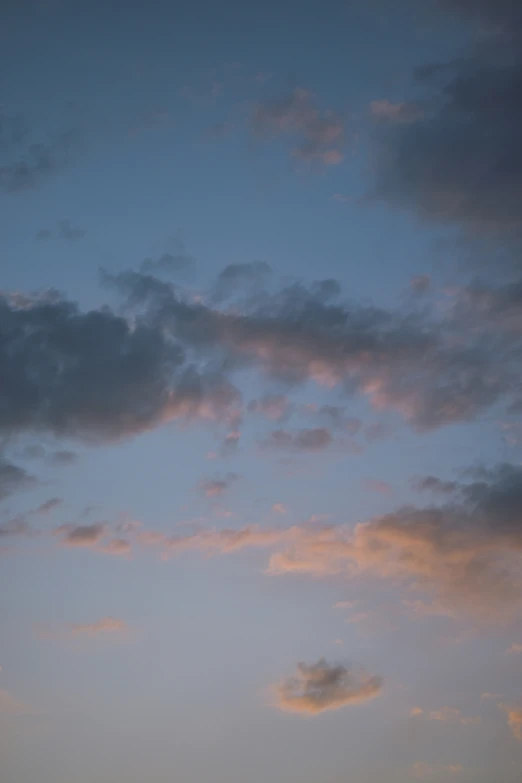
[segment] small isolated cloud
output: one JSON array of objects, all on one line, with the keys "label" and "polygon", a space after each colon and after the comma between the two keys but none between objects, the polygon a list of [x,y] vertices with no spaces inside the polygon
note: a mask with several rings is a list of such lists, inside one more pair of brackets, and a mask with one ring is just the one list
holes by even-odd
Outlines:
[{"label": "small isolated cloud", "polygon": [[310,429],[304,429],[293,432],[281,429],[273,431],[262,443],[262,446],[274,448],[290,449],[300,451],[320,451],[326,448],[332,441],[332,436],[329,430],[325,428],[314,428]]},{"label": "small isolated cloud", "polygon": [[72,226],[70,219],[64,219],[59,222],[58,226],[58,230],[57,234],[58,238],[69,241],[75,241],[85,236],[86,232],[85,230],[77,226]]},{"label": "small isolated cloud", "polygon": [[513,707],[508,705],[500,704],[500,708],[506,712],[508,721],[508,725],[513,735],[517,740],[522,741],[522,708]]},{"label": "small isolated cloud", "polygon": [[370,111],[373,117],[377,119],[393,123],[409,123],[419,119],[424,113],[422,108],[419,104],[412,102],[394,103],[385,99],[371,102],[370,107]]},{"label": "small isolated cloud", "polygon": [[522,654],[522,644],[518,643],[513,643],[509,649],[507,650],[507,654],[510,655],[515,655]]},{"label": "small isolated cloud", "polygon": [[364,480],[364,487],[371,492],[372,492],[384,495],[389,495],[393,494],[394,490],[390,484],[384,481],[369,478]]},{"label": "small isolated cloud", "polygon": [[501,698],[501,694],[490,692],[485,692],[481,694],[481,700],[497,700]]},{"label": "small isolated cloud", "polygon": [[255,135],[271,138],[286,136],[294,143],[292,153],[297,157],[308,162],[317,161],[325,165],[338,165],[343,159],[342,147],[344,143],[345,129],[344,120],[333,111],[322,111],[317,107],[315,95],[299,87],[289,95],[279,100],[257,105],[252,118],[252,128]]},{"label": "small isolated cloud", "polygon": [[330,665],[325,659],[321,659],[315,664],[298,663],[296,673],[275,686],[276,706],[283,711],[295,712],[305,715],[315,715],[328,710],[335,710],[350,705],[361,704],[379,695],[384,684],[381,677],[370,675],[363,671],[351,670],[342,665]]},{"label": "small isolated cloud", "polygon": [[223,495],[239,477],[234,473],[229,473],[224,478],[208,479],[202,480],[199,485],[200,491],[207,497],[211,498]]},{"label": "small isolated cloud", "polygon": [[276,503],[272,506],[272,510],[276,513],[282,514],[286,514],[287,510],[286,506],[282,503]]},{"label": "small isolated cloud", "polygon": [[89,637],[106,634],[119,634],[128,630],[128,625],[123,620],[112,617],[105,617],[92,623],[82,624],[73,624],[67,627],[71,636],[88,636]]},{"label": "small isolated cloud", "polygon": [[101,540],[107,532],[106,524],[100,523],[95,523],[88,525],[82,525],[76,526],[64,525],[57,528],[55,532],[62,536],[61,542],[64,546],[73,547],[84,547],[91,548],[96,546]]}]

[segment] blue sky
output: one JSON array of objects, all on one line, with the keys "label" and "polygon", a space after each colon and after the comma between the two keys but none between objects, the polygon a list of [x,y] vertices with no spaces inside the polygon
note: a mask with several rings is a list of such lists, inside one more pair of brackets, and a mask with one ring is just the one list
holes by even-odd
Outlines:
[{"label": "blue sky", "polygon": [[141,783],[280,780],[286,783],[401,783],[410,780],[517,783],[522,765],[522,630],[520,597],[522,554],[520,211],[522,178],[519,148],[522,15],[515,0],[383,0],[315,3],[95,2],[9,2],[1,36],[0,177],[2,268],[0,299],[0,572],[3,631],[0,642],[0,763],[6,783]]}]

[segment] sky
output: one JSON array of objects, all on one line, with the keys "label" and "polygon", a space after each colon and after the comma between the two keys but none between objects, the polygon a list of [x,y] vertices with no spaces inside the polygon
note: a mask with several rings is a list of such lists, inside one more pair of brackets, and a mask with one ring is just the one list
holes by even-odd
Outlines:
[{"label": "sky", "polygon": [[408,782],[519,783],[522,770],[522,123],[522,4],[517,0],[351,0],[243,2],[6,0],[0,34],[0,599],[0,773],[4,783],[378,783]]}]

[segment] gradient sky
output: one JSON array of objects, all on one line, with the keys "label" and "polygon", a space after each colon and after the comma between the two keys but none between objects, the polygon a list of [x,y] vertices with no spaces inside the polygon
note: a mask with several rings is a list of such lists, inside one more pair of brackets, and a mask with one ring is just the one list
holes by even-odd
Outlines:
[{"label": "gradient sky", "polygon": [[410,780],[518,783],[522,772],[522,424],[522,4],[517,0],[373,0],[278,2],[6,0],[0,34],[0,237],[2,252],[0,295],[0,767],[2,783],[399,783]]}]

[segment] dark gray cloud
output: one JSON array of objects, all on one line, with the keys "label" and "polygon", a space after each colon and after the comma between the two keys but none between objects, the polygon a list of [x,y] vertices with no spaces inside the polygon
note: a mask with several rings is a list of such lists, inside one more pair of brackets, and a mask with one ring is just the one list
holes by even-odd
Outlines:
[{"label": "dark gray cloud", "polygon": [[[365,394],[376,409],[393,409],[420,430],[473,419],[498,402],[511,407],[522,404],[522,332],[517,309],[520,292],[516,286],[498,288],[473,285],[456,292],[443,310],[409,304],[393,311],[341,300],[339,284],[329,279],[307,286],[297,282],[275,291],[259,288],[255,270],[236,269],[224,278],[247,280],[246,298],[218,304],[206,300],[156,277],[135,272],[103,277],[125,296],[124,316],[105,308],[84,312],[54,291],[37,296],[0,294],[0,356],[4,379],[0,394],[0,430],[4,435],[49,433],[92,441],[107,441],[131,436],[175,419],[206,418],[223,420],[236,443],[239,437],[242,409],[240,396],[232,382],[237,372],[250,367],[287,388],[312,381],[329,388],[336,386],[343,395]],[[349,431],[358,425],[337,406],[325,406],[320,412],[323,424]],[[282,394],[258,399],[256,408],[268,415],[268,410],[289,411]],[[293,446],[306,447],[298,437]],[[248,286],[255,279],[256,294]]]},{"label": "dark gray cloud", "polygon": [[117,316],[107,308],[96,311],[83,312],[73,303],[57,297],[47,298],[8,297],[0,295],[0,359],[3,373],[0,394],[0,431],[6,434],[50,432],[58,436],[68,435],[95,441],[117,439],[144,431],[171,419],[196,417],[219,418],[237,398],[237,392],[218,372],[207,366],[199,367],[188,360],[182,348],[158,326],[142,324],[132,326],[125,318]]},{"label": "dark gray cloud", "polygon": [[459,486],[458,482],[452,481],[446,481],[434,476],[425,476],[425,477],[414,479],[412,483],[415,488],[420,491],[427,491],[438,494],[452,494],[458,490]]},{"label": "dark gray cloud", "polygon": [[32,487],[37,483],[36,478],[28,473],[26,470],[12,463],[0,454],[0,500],[3,500],[13,494]]},{"label": "dark gray cloud", "polygon": [[522,153],[519,139],[522,126],[522,5],[516,0],[441,0],[441,6],[479,24],[481,35],[477,44],[454,61],[426,67],[419,71],[416,85],[422,96],[424,114],[405,125],[390,124],[379,132],[380,146],[378,156],[375,195],[427,218],[453,224],[470,236],[490,237],[516,247],[514,258],[519,268],[522,230]]}]

